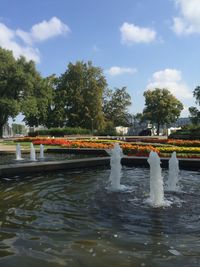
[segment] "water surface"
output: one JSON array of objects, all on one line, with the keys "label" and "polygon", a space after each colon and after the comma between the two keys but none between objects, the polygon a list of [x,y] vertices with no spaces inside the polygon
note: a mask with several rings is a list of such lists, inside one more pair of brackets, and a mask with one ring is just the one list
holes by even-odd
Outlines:
[{"label": "water surface", "polygon": [[[39,158],[39,153],[36,153],[36,160],[39,161],[48,161],[65,160],[78,159],[85,158],[94,157],[94,155],[75,154],[59,153],[44,153],[44,158],[42,159]],[[20,160],[16,160],[16,156],[13,152],[13,154],[6,154],[0,155],[0,165],[11,164],[18,164],[30,162],[30,153],[22,154],[22,159]]]},{"label": "water surface", "polygon": [[[169,207],[161,208],[153,208],[146,203],[149,193],[149,170],[137,168],[123,168],[121,183],[127,186],[127,191],[115,192],[109,192],[107,184],[110,173],[110,169],[98,169],[51,173],[24,177],[10,180],[2,179],[0,183],[0,266],[19,266],[56,267],[60,266],[81,267],[105,267],[112,266],[121,267],[146,266],[150,267],[191,266],[200,266],[200,177],[199,172],[181,171],[180,176],[181,193],[166,192],[165,197],[174,203]],[[166,170],[163,176],[167,177]]]}]

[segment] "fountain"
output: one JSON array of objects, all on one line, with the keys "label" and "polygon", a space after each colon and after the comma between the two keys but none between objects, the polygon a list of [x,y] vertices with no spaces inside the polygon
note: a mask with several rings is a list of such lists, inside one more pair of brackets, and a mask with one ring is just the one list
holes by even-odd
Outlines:
[{"label": "fountain", "polygon": [[44,147],[41,143],[40,146],[40,154],[39,158],[42,159],[44,159]]},{"label": "fountain", "polygon": [[[151,152],[148,160],[150,167],[150,176],[149,169],[136,166],[127,166],[122,169],[121,162],[122,152],[120,147],[117,143],[111,153],[111,170],[104,168],[89,168],[83,169],[78,166],[73,170],[40,172],[32,174],[14,176],[13,178],[4,177],[0,180],[1,198],[1,232],[3,233],[1,242],[6,245],[1,247],[0,261],[6,266],[11,266],[14,262],[22,265],[27,262],[31,262],[34,266],[67,265],[73,267],[78,265],[102,267],[102,256],[105,266],[182,266],[191,266],[198,267],[200,251],[198,246],[200,229],[199,218],[200,213],[199,190],[200,185],[199,172],[182,170],[180,184],[183,192],[167,192],[165,197],[159,157],[155,152]],[[135,191],[119,190],[123,187],[119,182],[123,176],[123,184]],[[146,202],[146,192],[149,192],[149,175],[150,177],[150,206]],[[118,192],[112,192],[104,189],[110,175],[110,189]],[[169,198],[174,203],[168,208],[161,208],[169,202],[163,197]],[[168,175],[168,170],[163,168],[162,172],[164,177]],[[170,167],[170,172],[177,169]],[[175,154],[172,161],[175,165]],[[34,149],[32,144],[32,154]],[[36,157],[32,156],[32,160]]]},{"label": "fountain", "polygon": [[178,178],[179,172],[179,162],[176,156],[176,152],[173,152],[171,157],[169,161],[169,173],[168,177],[167,186],[169,191],[178,191],[179,187],[178,186],[179,176]]},{"label": "fountain", "polygon": [[110,161],[111,171],[109,179],[110,185],[110,189],[113,191],[118,191],[124,188],[125,187],[120,184],[121,176],[121,170],[122,166],[121,164],[121,160],[123,153],[121,148],[119,144],[117,142],[111,152],[111,159]]},{"label": "fountain", "polygon": [[150,166],[150,202],[154,207],[158,207],[166,205],[166,203],[164,199],[163,176],[162,178],[160,163],[160,159],[157,153],[152,151],[151,150],[148,160],[148,162]]},{"label": "fountain", "polygon": [[30,160],[32,161],[36,161],[36,154],[35,149],[33,145],[33,143],[31,143],[30,146]]},{"label": "fountain", "polygon": [[22,160],[21,153],[21,148],[19,142],[16,146],[16,160]]}]

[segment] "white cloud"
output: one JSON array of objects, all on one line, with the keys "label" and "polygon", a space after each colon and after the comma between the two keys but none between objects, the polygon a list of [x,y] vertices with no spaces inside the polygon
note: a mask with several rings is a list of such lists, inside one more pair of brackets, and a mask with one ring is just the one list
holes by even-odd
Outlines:
[{"label": "white cloud", "polygon": [[188,35],[194,33],[200,33],[200,4],[199,0],[174,0],[179,10],[180,15],[178,17],[174,17],[173,20],[173,24],[172,28],[174,32],[178,35]]},{"label": "white cloud", "polygon": [[22,45],[16,42],[16,32],[10,29],[5,25],[1,23],[0,24],[0,46],[5,49],[12,50],[13,54],[15,58],[19,58],[21,54],[22,55],[28,60],[35,60],[33,61],[38,62],[40,61],[40,57],[39,50],[30,46]]},{"label": "white cloud", "polygon": [[58,18],[54,17],[47,21],[45,20],[37,24],[33,25],[30,32],[26,32],[19,29],[16,32],[17,35],[25,42],[29,44],[31,44],[35,42],[40,42],[54,37],[60,35],[64,35],[70,32],[70,30],[68,26],[60,21]]},{"label": "white cloud", "polygon": [[148,43],[153,42],[156,38],[156,33],[153,29],[136,26],[137,25],[126,23],[128,22],[124,22],[122,26],[120,27],[121,37],[122,44],[133,45],[131,44],[138,43]]},{"label": "white cloud", "polygon": [[122,67],[114,66],[112,67],[106,71],[110,76],[115,76],[123,74],[134,74],[138,71],[134,68],[130,68]]},{"label": "white cloud", "polygon": [[147,89],[164,88],[168,89],[170,92],[178,98],[183,99],[187,99],[192,98],[192,93],[188,86],[187,85],[182,79],[182,75],[181,71],[174,69],[167,69],[159,71],[158,71],[154,73],[148,85],[147,84]]},{"label": "white cloud", "polygon": [[[4,24],[0,22],[0,46],[5,49],[12,50],[14,57],[18,58],[22,55],[28,60],[33,60],[37,63],[41,62],[40,61],[40,54],[38,48],[34,47],[33,43],[44,41],[51,38],[69,33],[70,31],[69,27],[63,23],[62,23],[58,18],[54,17],[48,21],[44,21],[40,23],[33,25],[30,32],[26,32],[20,29],[14,30],[10,29]],[[23,42],[19,42],[19,36]]]},{"label": "white cloud", "polygon": [[183,110],[181,112],[181,117],[188,117],[189,115],[189,106],[184,105]]}]

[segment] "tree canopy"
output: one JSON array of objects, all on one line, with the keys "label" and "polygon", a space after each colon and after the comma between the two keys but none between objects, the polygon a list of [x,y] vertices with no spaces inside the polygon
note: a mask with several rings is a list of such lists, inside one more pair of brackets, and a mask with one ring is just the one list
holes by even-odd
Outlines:
[{"label": "tree canopy", "polygon": [[20,97],[21,72],[21,69],[18,68],[18,65],[12,54],[12,52],[4,50],[5,49],[0,48],[0,136],[2,136],[3,126],[7,121],[9,117],[13,117],[14,118],[18,113],[20,109],[19,101]]},{"label": "tree canopy", "polygon": [[160,126],[166,124],[170,123],[175,122],[180,115],[181,111],[183,110],[183,106],[181,102],[166,89],[162,89],[156,88],[153,90],[148,90],[144,92],[145,102],[145,107],[143,111],[144,118],[151,121],[151,123],[155,123],[157,127],[157,135],[159,135],[160,130]]},{"label": "tree canopy", "polygon": [[35,63],[32,61],[27,62],[23,56],[18,59],[14,59],[12,52],[4,49],[0,48],[0,136],[2,136],[3,125],[7,122],[9,117],[13,118],[17,116],[20,111],[25,115],[25,122],[30,126],[41,124],[47,116],[47,104],[51,101],[52,97],[52,91],[49,85],[49,78],[42,78],[39,72],[36,70]]},{"label": "tree canopy", "polygon": [[113,122],[114,126],[126,126],[129,124],[128,117],[129,119],[130,115],[128,112],[128,108],[131,104],[131,98],[127,91],[126,87],[121,87],[123,88],[115,88],[115,90],[114,91],[110,89],[106,90],[104,95],[103,106],[103,110],[105,118],[109,121]]},{"label": "tree canopy", "polygon": [[[199,125],[200,119],[200,111],[197,107],[191,106],[193,107],[189,107],[190,117],[191,120],[193,124],[197,125],[198,123]],[[193,94],[194,98],[195,96],[196,101],[195,101],[197,105],[200,105],[200,86],[198,86],[194,89]]]},{"label": "tree canopy", "polygon": [[3,125],[7,122],[9,117],[15,118],[21,112],[24,116],[24,121],[26,125],[33,126],[43,125],[47,127],[61,127],[65,126],[74,127],[81,127],[93,130],[94,129],[101,131],[106,128],[110,130],[113,126],[126,126],[129,124],[128,119],[130,117],[128,113],[128,108],[131,104],[131,98],[127,91],[126,87],[118,88],[111,90],[107,88],[107,82],[105,77],[101,68],[94,66],[91,61],[86,62],[78,61],[75,64],[69,63],[65,72],[58,77],[54,75],[44,78],[41,75],[36,69],[34,61],[28,61],[23,57],[15,59],[11,51],[0,48],[0,136],[2,136]]},{"label": "tree canopy", "polygon": [[193,95],[196,99],[196,102],[199,106],[200,104],[200,86],[198,86],[194,89],[193,94]]},{"label": "tree canopy", "polygon": [[74,64],[69,63],[67,70],[58,79],[57,86],[55,91],[54,104],[54,109],[50,111],[50,116],[55,118],[57,122],[57,126],[62,126],[66,125],[72,127],[82,127],[90,129],[93,127],[96,129],[102,129],[104,125],[104,118],[102,108],[102,96],[107,84],[106,80],[101,69],[92,65],[92,62],[85,63],[81,61],[79,61]]},{"label": "tree canopy", "polygon": [[32,85],[24,94],[23,98],[21,102],[21,110],[23,115],[25,116],[24,121],[27,125],[32,126],[30,127],[41,125],[46,125],[46,123],[49,118],[49,114],[48,110],[49,106],[53,103],[54,87],[53,88],[55,76],[54,75],[44,78],[43,78],[33,69],[31,70],[33,71],[28,74],[31,74],[33,79],[32,81]]}]

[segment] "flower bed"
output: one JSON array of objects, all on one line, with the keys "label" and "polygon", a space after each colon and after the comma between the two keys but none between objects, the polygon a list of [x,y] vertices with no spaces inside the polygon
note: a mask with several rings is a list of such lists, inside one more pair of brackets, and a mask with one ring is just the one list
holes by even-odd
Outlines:
[{"label": "flower bed", "polygon": [[[200,155],[198,154],[194,154],[182,153],[178,153],[176,154],[177,158],[185,158],[189,159],[187,158],[192,159],[200,159]],[[162,157],[167,158],[171,157],[171,153],[159,153],[159,156]]]},{"label": "flower bed", "polygon": [[114,146],[111,144],[105,144],[93,142],[77,141],[73,141],[63,138],[45,138],[47,139],[41,138],[36,138],[31,140],[34,145],[41,145],[39,144],[48,145],[52,145],[65,147],[70,148],[88,148],[105,149],[111,148]]},{"label": "flower bed", "polygon": [[183,147],[173,146],[165,147],[167,146],[163,147],[162,146],[160,147],[156,147],[159,152],[162,153],[171,153],[175,151],[178,153],[178,152],[181,153],[191,153],[200,154],[200,147]]},{"label": "flower bed", "polygon": [[190,147],[200,147],[200,141],[198,140],[180,140],[176,139],[178,140],[168,139],[157,139],[159,138],[151,139],[149,138],[145,139],[147,138],[140,140],[141,142],[148,143],[165,144],[167,144],[177,146],[181,146],[181,147],[185,146]]},{"label": "flower bed", "polygon": [[154,151],[158,153],[160,152],[154,147],[150,145],[146,146],[135,145],[127,144],[122,144],[121,146],[123,150],[123,152],[125,155],[132,156],[148,156],[150,152],[150,151]]},{"label": "flower bed", "polygon": [[[170,156],[172,152],[176,151],[178,156],[185,155],[181,157],[196,158],[200,157],[200,146],[198,146],[200,141],[168,140],[162,140],[165,145],[152,144],[132,144],[124,142],[118,142],[122,148],[125,155],[132,156],[148,156],[151,151],[155,151],[161,156]],[[75,148],[79,149],[83,148],[98,149],[112,149],[115,142],[107,140],[101,140],[86,140],[69,140],[65,138],[53,138],[37,137],[33,138],[27,137],[29,138],[22,138],[15,140],[18,142],[31,142],[35,145],[39,145],[41,144],[45,145],[58,146],[69,148]],[[188,147],[189,143],[191,145],[196,145],[196,147]],[[165,146],[168,142],[169,146]],[[178,146],[173,145],[174,143]],[[183,144],[183,146],[179,145]],[[147,140],[149,139],[144,139]]]}]

